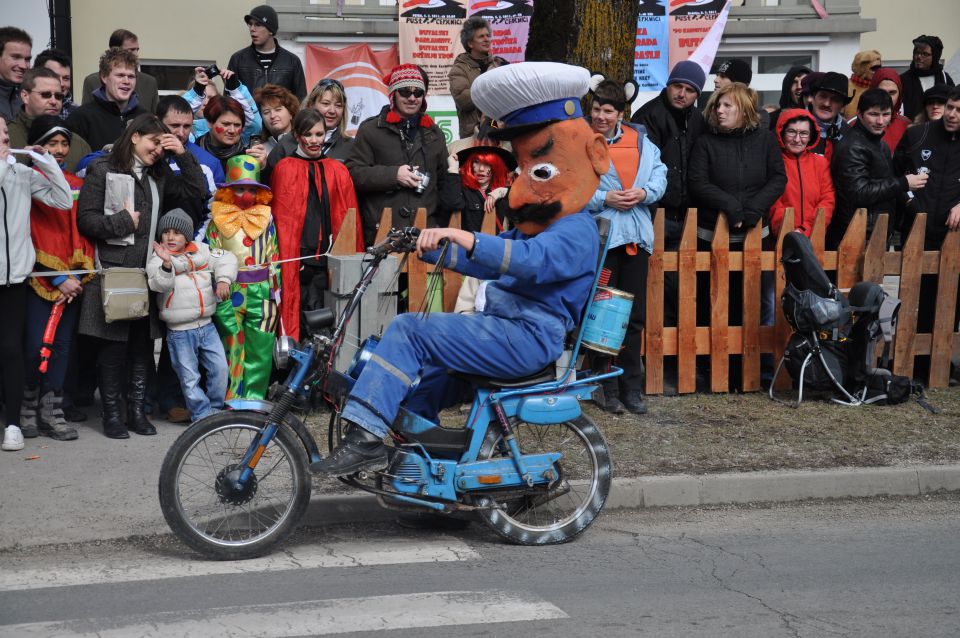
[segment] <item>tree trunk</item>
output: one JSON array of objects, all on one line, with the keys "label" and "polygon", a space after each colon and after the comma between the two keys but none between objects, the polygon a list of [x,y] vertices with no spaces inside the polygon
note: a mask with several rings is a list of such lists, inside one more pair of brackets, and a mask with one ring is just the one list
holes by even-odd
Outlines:
[{"label": "tree trunk", "polygon": [[599,72],[612,79],[622,82],[633,77],[636,23],[639,7],[637,0],[536,0],[534,7],[525,59],[529,61],[542,60],[564,62],[585,67],[592,72]]}]

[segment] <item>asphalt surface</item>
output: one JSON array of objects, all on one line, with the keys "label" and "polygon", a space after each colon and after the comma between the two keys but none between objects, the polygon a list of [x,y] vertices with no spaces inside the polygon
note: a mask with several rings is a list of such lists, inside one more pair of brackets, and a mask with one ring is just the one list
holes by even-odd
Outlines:
[{"label": "asphalt surface", "polygon": [[[73,543],[169,533],[158,504],[157,483],[160,466],[167,449],[185,428],[157,420],[158,436],[143,437],[132,434],[129,440],[105,439],[95,419],[79,425],[80,439],[61,443],[47,438],[28,439],[22,452],[0,452],[0,549],[62,543]],[[808,499],[883,496],[917,496],[946,491],[960,491],[960,464],[949,465],[803,471],[731,473],[694,476],[615,477],[606,509],[690,506],[731,503],[787,502]],[[311,525],[392,520],[396,513],[380,508],[373,496],[343,492],[340,485],[328,480],[314,483],[313,500],[301,524]]]}]

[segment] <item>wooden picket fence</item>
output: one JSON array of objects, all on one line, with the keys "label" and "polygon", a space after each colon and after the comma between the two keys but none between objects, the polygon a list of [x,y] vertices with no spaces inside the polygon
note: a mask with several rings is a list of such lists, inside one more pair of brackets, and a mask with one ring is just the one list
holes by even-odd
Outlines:
[{"label": "wooden picket fence", "polygon": [[[724,216],[719,216],[710,252],[697,251],[696,209],[688,211],[679,250],[668,252],[663,250],[664,222],[662,209],[654,218],[655,247],[649,261],[645,337],[646,389],[649,394],[661,394],[664,389],[664,356],[677,356],[677,393],[696,392],[696,356],[707,355],[710,359],[710,389],[715,392],[728,391],[729,355],[742,355],[742,387],[744,391],[760,390],[760,354],[769,353],[779,362],[792,331],[780,308],[780,299],[785,283],[781,259],[783,237],[795,227],[793,209],[787,209],[775,250],[762,251],[760,227],[754,227],[746,236],[742,251],[729,251],[729,230]],[[902,303],[893,347],[894,373],[912,377],[915,355],[932,355],[928,387],[948,386],[951,354],[960,352],[960,334],[953,322],[960,268],[960,232],[949,233],[941,251],[923,251],[926,214],[918,214],[901,252],[886,251],[888,215],[879,215],[869,242],[866,235],[867,211],[857,211],[836,251],[826,251],[824,213],[820,210],[810,240],[823,269],[836,272],[837,287],[844,291],[863,279],[881,284],[885,276],[900,276],[899,296]],[[917,334],[920,278],[922,274],[939,274],[936,319],[933,333]],[[760,326],[760,281],[763,270],[776,273],[775,326]],[[664,327],[664,272],[678,272],[679,287],[679,309],[676,327]],[[729,272],[743,272],[743,326],[728,326]],[[696,326],[696,272],[710,272],[710,327]],[[790,378],[781,374],[777,388],[790,387]]]},{"label": "wooden picket fence", "polygon": [[[696,392],[696,356],[707,355],[710,361],[710,389],[715,392],[728,392],[729,355],[742,355],[742,390],[760,391],[760,356],[768,352],[778,362],[792,331],[779,307],[785,281],[780,261],[783,237],[794,228],[794,211],[787,208],[775,250],[762,251],[760,227],[753,228],[746,236],[742,251],[729,251],[729,230],[724,216],[719,216],[710,251],[697,251],[696,209],[689,209],[678,251],[664,251],[664,217],[661,209],[654,218],[654,250],[649,260],[644,351],[647,394],[664,393],[664,357],[676,356],[678,374],[676,388],[679,393]],[[838,288],[845,291],[863,279],[881,284],[885,276],[899,276],[901,307],[893,351],[895,375],[913,376],[914,356],[931,355],[928,387],[939,388],[948,386],[951,355],[960,353],[960,334],[953,322],[960,271],[960,232],[949,232],[941,251],[923,251],[926,214],[918,214],[901,251],[886,251],[888,217],[880,214],[869,242],[866,235],[866,210],[857,211],[836,251],[825,251],[825,223],[822,209],[811,232],[811,244],[825,271],[835,271]],[[931,274],[938,274],[937,311],[932,333],[917,333],[920,277]],[[427,295],[428,275],[434,267],[417,259],[407,259],[405,269],[408,276],[409,300],[421,300]],[[760,326],[760,279],[763,271],[775,272],[775,325]],[[664,327],[664,276],[666,272],[678,272],[679,304],[677,327]],[[729,300],[729,273],[743,272],[742,326],[728,326]],[[710,272],[710,326],[697,326],[696,272]],[[350,209],[331,254],[351,254],[355,252],[354,210]],[[443,309],[453,310],[462,279],[458,273],[444,270]],[[384,208],[377,237],[380,241],[390,229],[391,211]],[[418,209],[413,226],[426,228],[426,209]],[[482,231],[495,233],[494,216],[486,214]],[[449,226],[460,228],[460,213],[454,213]],[[782,373],[777,387],[789,387],[790,379]]]}]

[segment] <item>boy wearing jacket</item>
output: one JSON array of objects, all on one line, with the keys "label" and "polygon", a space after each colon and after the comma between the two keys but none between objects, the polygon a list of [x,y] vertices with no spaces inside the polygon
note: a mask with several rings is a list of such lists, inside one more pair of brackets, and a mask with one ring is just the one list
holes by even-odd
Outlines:
[{"label": "boy wearing jacket", "polygon": [[[192,242],[194,231],[192,220],[183,209],[174,209],[163,216],[157,224],[161,242],[154,242],[154,252],[147,265],[148,285],[159,294],[160,317],[168,326],[167,340],[172,364],[177,373],[192,421],[196,421],[223,407],[227,383],[226,357],[217,331],[211,319],[218,302],[227,298],[230,285],[236,278],[238,267],[236,257],[231,253]],[[206,380],[206,393],[199,388],[200,366],[204,369]]]}]

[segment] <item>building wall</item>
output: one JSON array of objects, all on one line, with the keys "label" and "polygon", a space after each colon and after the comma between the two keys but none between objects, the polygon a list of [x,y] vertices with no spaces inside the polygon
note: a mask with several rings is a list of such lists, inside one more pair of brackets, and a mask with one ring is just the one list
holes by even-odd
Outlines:
[{"label": "building wall", "polygon": [[169,60],[214,61],[224,67],[233,52],[249,44],[249,36],[242,17],[257,3],[232,0],[160,0],[147,3],[124,0],[71,0],[74,76],[79,79],[97,70],[99,57],[107,47],[109,36],[116,28],[125,28],[137,34],[141,48],[140,55],[144,62]]},{"label": "building wall", "polygon": [[938,35],[944,43],[944,61],[950,60],[960,49],[960,2],[956,0],[923,0],[908,4],[901,0],[860,0],[861,14],[864,18],[876,18],[877,30],[871,33],[864,33],[861,40],[862,50],[876,49],[881,52],[884,62],[909,64],[912,56],[912,38],[922,34]]}]

